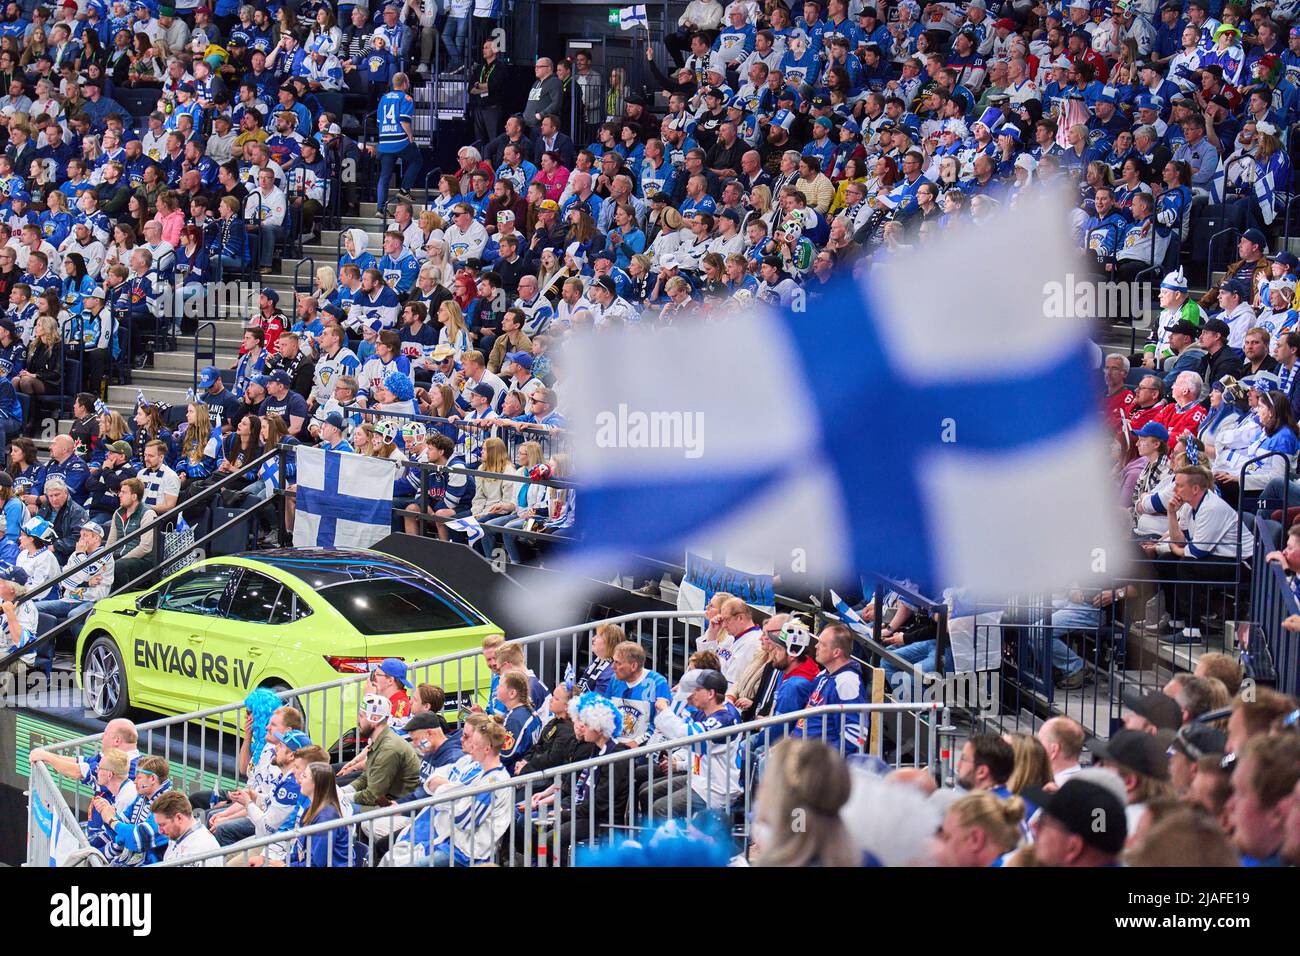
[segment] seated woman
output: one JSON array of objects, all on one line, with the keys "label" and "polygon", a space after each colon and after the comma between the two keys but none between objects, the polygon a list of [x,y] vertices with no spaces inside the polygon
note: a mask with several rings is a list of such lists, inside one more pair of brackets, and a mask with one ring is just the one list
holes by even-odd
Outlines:
[{"label": "seated woman", "polygon": [[1300,446],[1300,437],[1297,433],[1295,420],[1287,394],[1274,390],[1261,395],[1256,407],[1256,413],[1264,432],[1247,450],[1242,458],[1243,478],[1241,469],[1219,472],[1216,460],[1215,479],[1224,499],[1235,504],[1245,499],[1254,498],[1274,480],[1284,479],[1287,474],[1293,473]]}]

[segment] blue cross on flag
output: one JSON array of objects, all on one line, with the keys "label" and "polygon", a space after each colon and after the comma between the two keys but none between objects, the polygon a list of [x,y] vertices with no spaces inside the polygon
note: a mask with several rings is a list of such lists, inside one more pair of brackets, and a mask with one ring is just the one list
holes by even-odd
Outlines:
[{"label": "blue cross on flag", "polygon": [[336,547],[367,548],[388,535],[391,529],[393,490],[395,467],[392,461],[349,453],[301,446],[297,448],[297,515],[294,526],[294,547]]},{"label": "blue cross on flag", "polygon": [[1087,319],[1051,315],[1048,283],[1065,282],[1074,262],[1060,199],[1044,195],[972,228],[951,230],[927,244],[924,254],[900,255],[862,280],[845,274],[811,305],[797,294],[788,308],[772,312],[762,305],[729,320],[636,334],[634,362],[623,335],[583,336],[566,348],[566,396],[576,461],[583,462],[583,565],[639,553],[679,560],[686,549],[769,556],[776,571],[825,575],[831,583],[880,572],[936,592],[953,585],[990,597],[1112,580],[1125,553],[1100,409],[1101,353],[1088,339]]},{"label": "blue cross on flag", "polygon": [[645,5],[634,5],[620,8],[619,13],[619,25],[621,30],[633,29],[637,27],[648,28],[647,10]]}]

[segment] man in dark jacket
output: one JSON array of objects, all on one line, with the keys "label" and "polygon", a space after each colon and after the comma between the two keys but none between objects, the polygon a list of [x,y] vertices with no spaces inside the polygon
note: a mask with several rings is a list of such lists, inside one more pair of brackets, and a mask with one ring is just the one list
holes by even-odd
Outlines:
[{"label": "man in dark jacket", "polygon": [[1200,372],[1202,378],[1207,386],[1211,386],[1227,375],[1240,378],[1244,373],[1245,361],[1243,353],[1227,344],[1230,333],[1229,325],[1221,319],[1215,318],[1202,324],[1199,342],[1206,352]]},{"label": "man in dark jacket", "polygon": [[77,502],[70,500],[67,483],[59,476],[52,476],[45,481],[44,499],[36,515],[47,521],[54,527],[57,537],[54,543],[55,553],[61,565],[65,564],[77,545],[81,526],[89,520],[86,510]]},{"label": "man in dark jacket", "polygon": [[136,475],[136,468],[130,463],[132,448],[126,441],[118,440],[108,446],[104,460],[98,471],[92,471],[83,490],[82,505],[94,521],[102,526],[110,526],[113,515],[120,507],[119,492],[122,480]]}]

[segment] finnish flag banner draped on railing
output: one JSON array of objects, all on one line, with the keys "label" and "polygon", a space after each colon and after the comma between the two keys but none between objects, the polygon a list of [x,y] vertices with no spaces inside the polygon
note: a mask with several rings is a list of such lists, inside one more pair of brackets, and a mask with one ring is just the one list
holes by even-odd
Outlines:
[{"label": "finnish flag banner draped on railing", "polygon": [[393,489],[395,465],[392,461],[349,453],[299,446],[297,450],[297,511],[294,526],[293,543],[295,547],[339,547],[368,548],[391,532]]},{"label": "finnish flag banner draped on railing", "polygon": [[[1015,212],[937,237],[923,253],[897,255],[863,279],[845,276],[812,305],[777,311],[760,306],[730,319],[656,331],[584,336],[568,346],[566,400],[577,460],[583,462],[584,544],[580,564],[640,553],[679,560],[684,545],[705,539],[730,552],[771,555],[776,573],[824,574],[830,583],[880,571],[934,590],[957,584],[979,594],[1021,593],[1107,581],[1122,569],[1123,549],[1100,409],[1100,358],[1083,317],[1050,314],[1050,291],[1080,266],[1060,221],[1059,197],[1022,200]],[[939,286],[946,305],[927,305],[923,292]]]}]

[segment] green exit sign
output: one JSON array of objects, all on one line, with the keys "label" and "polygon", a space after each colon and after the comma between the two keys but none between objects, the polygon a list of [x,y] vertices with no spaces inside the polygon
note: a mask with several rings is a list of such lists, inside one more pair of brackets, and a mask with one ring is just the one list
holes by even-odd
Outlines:
[{"label": "green exit sign", "polygon": [[608,24],[616,26],[620,24],[620,8],[608,8]]}]

